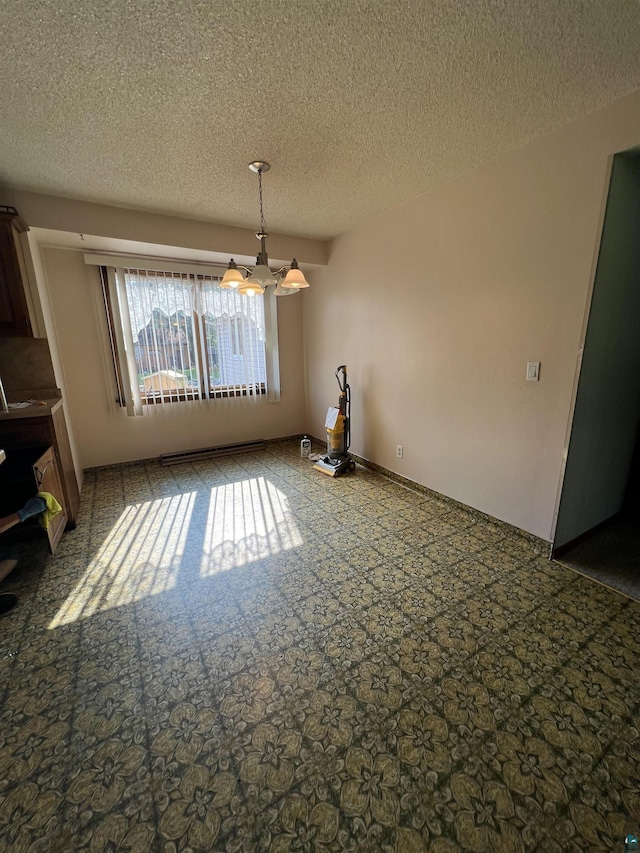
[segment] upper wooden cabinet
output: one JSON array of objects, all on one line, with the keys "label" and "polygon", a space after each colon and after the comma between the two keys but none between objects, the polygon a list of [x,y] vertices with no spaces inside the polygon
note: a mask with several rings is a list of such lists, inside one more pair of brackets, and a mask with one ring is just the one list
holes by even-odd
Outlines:
[{"label": "upper wooden cabinet", "polygon": [[19,242],[19,233],[29,229],[15,208],[0,205],[0,336],[11,337],[19,336],[26,337],[33,337],[26,300],[21,263],[21,248]]}]

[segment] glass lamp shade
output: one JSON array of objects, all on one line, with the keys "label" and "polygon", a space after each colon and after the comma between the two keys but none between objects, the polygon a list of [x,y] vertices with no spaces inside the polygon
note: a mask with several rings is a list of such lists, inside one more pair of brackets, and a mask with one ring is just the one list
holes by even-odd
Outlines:
[{"label": "glass lamp shade", "polygon": [[253,281],[248,277],[238,289],[238,293],[242,295],[250,295],[260,294],[264,293],[264,288],[259,282]]},{"label": "glass lamp shade", "polygon": [[296,266],[291,268],[282,282],[281,286],[286,289],[297,289],[310,287],[304,276],[303,272]]},{"label": "glass lamp shade", "polygon": [[263,264],[258,264],[253,271],[248,277],[246,281],[252,284],[257,284],[261,286],[261,293],[266,286],[277,284],[277,279],[276,278],[269,268],[269,267]]},{"label": "glass lamp shade", "polygon": [[289,287],[284,289],[282,284],[283,280],[281,278],[274,292],[276,297],[293,295],[298,292],[298,287]]},{"label": "glass lamp shade", "polygon": [[240,287],[244,284],[245,280],[240,270],[236,268],[229,268],[225,273],[219,285],[222,288],[228,289],[231,288],[235,289]]}]

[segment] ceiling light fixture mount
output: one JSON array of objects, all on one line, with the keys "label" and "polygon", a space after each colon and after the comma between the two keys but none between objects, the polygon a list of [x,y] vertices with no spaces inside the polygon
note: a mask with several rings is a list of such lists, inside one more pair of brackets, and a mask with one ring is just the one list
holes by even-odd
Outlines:
[{"label": "ceiling light fixture mount", "polygon": [[[276,285],[275,296],[289,295],[309,286],[295,258],[292,260],[291,264],[272,271],[269,266],[266,244],[267,233],[263,207],[262,182],[262,175],[271,169],[271,165],[265,161],[256,160],[249,164],[249,169],[258,175],[259,187],[260,228],[256,235],[260,242],[260,250],[256,259],[256,265],[252,270],[246,266],[236,264],[233,258],[229,262],[228,268],[220,283],[220,287],[237,289],[240,294],[263,294],[267,286]],[[242,272],[248,273],[246,279]]]}]

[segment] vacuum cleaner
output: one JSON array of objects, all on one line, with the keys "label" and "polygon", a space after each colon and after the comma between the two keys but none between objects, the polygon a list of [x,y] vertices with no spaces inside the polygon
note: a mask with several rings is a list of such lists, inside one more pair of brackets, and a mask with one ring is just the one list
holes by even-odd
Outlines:
[{"label": "vacuum cleaner", "polygon": [[327,454],[319,458],[314,465],[314,468],[330,476],[336,476],[345,472],[355,470],[356,464],[348,452],[350,444],[350,387],[347,381],[347,370],[346,365],[341,365],[336,370],[335,374],[340,390],[338,406],[329,408],[325,424],[327,432]]}]

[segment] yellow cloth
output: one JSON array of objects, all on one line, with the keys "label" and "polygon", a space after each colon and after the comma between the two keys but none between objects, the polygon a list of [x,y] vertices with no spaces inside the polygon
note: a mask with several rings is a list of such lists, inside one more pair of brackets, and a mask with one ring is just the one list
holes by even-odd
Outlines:
[{"label": "yellow cloth", "polygon": [[48,530],[51,519],[57,514],[62,511],[62,508],[54,496],[46,492],[39,492],[37,496],[45,501],[46,505],[46,509],[39,515],[39,522],[44,529]]}]

